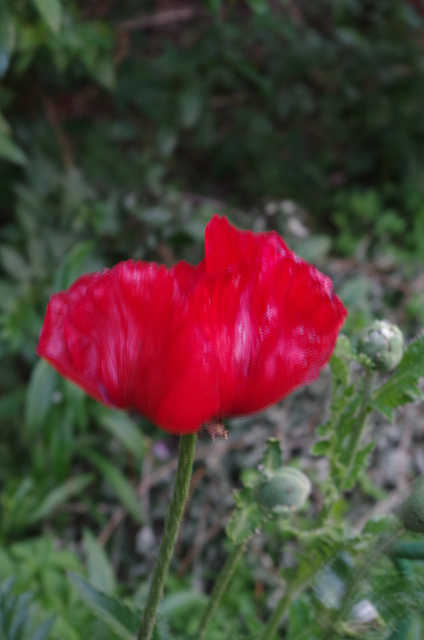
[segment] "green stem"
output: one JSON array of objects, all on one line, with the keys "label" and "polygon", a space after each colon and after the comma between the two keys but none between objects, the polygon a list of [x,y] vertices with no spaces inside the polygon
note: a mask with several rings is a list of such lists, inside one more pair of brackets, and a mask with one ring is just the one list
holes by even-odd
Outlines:
[{"label": "green stem", "polygon": [[136,640],[151,640],[154,629],[157,610],[162,595],[180,524],[189,490],[196,440],[196,434],[181,435],[177,471],[174,489],[167,516],[154,571],[138,634]]},{"label": "green stem", "polygon": [[348,480],[353,467],[363,431],[365,427],[368,414],[368,407],[371,399],[375,372],[369,369],[366,369],[363,382],[363,386],[361,404],[358,417],[351,432],[351,435],[349,441],[349,461],[342,486],[343,491],[346,487],[346,481]]},{"label": "green stem", "polygon": [[291,590],[287,590],[283,597],[281,598],[270,619],[264,633],[260,638],[260,640],[275,640],[278,629],[289,606],[291,602],[292,598],[292,594]]},{"label": "green stem", "polygon": [[320,565],[317,566],[312,562],[308,571],[297,577],[287,589],[286,591],[279,601],[263,633],[258,640],[274,640],[277,636],[277,631],[285,616],[289,607],[294,599],[299,596],[308,585],[312,577],[318,569]]},{"label": "green stem", "polygon": [[234,548],[227,560],[214,587],[210,600],[202,618],[199,631],[198,640],[204,640],[208,626],[221,600],[227,589],[236,568],[246,548],[246,544],[237,544]]}]

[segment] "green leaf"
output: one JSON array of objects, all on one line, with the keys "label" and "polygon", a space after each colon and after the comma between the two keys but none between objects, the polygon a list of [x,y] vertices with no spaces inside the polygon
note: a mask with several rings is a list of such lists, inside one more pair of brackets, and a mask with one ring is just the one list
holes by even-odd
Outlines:
[{"label": "green leaf", "polygon": [[196,123],[198,121],[202,106],[203,94],[198,90],[194,90],[191,88],[182,93],[179,98],[180,122],[182,127],[187,128],[193,127]]},{"label": "green leaf", "polygon": [[[356,414],[360,406],[361,402],[360,394],[357,393],[350,397],[346,394],[344,400],[347,402],[340,414],[335,433],[338,448],[344,449],[345,442],[346,437],[350,435],[357,419]],[[349,459],[350,457],[350,451],[349,453]]]},{"label": "green leaf", "polygon": [[81,577],[73,572],[69,572],[68,576],[71,583],[75,588],[87,607],[100,619],[116,634],[123,640],[134,640],[141,618],[141,612],[130,607],[121,601],[106,594],[92,586]]},{"label": "green leaf", "polygon": [[133,487],[118,468],[100,455],[89,449],[84,449],[80,452],[96,466],[99,471],[111,487],[119,499],[122,504],[138,523],[142,521],[139,501],[136,493]]},{"label": "green leaf", "polygon": [[[347,336],[343,335],[339,336],[334,354],[337,357],[342,357],[350,361],[356,361],[367,367],[373,368],[373,364],[370,358],[364,354],[356,352],[353,348]],[[330,362],[331,365],[331,359]]]},{"label": "green leaf", "polygon": [[[10,61],[10,54],[12,53],[16,43],[16,30],[12,13],[9,10],[6,4],[3,1],[0,5],[0,77],[7,71]],[[0,113],[0,130],[5,130],[2,124],[3,118]]]},{"label": "green leaf", "polygon": [[184,612],[189,613],[199,607],[205,605],[208,599],[206,595],[192,589],[187,589],[183,590],[179,590],[178,592],[172,593],[164,598],[159,607],[160,614],[167,619],[171,618],[174,615],[180,615]]},{"label": "green leaf", "polygon": [[47,640],[54,622],[52,618],[46,620],[38,627],[34,628],[35,619],[38,618],[36,600],[31,592],[25,592],[18,595],[14,595],[15,578],[9,577],[0,584],[0,636],[1,640]]},{"label": "green leaf", "polygon": [[143,436],[140,430],[131,418],[125,413],[108,410],[108,411],[102,411],[98,417],[100,424],[122,443],[129,453],[133,454],[138,459],[142,459],[145,453],[146,448]]},{"label": "green leaf", "polygon": [[267,0],[248,0],[248,4],[254,13],[261,14],[266,14],[271,9]]},{"label": "green leaf", "polygon": [[338,338],[335,350],[334,349],[334,354],[340,357],[343,357],[349,360],[353,359],[355,356],[354,352],[349,339],[345,334],[341,334]]},{"label": "green leaf", "polygon": [[[314,621],[314,613],[309,601],[309,600],[301,596],[295,599],[292,603],[289,610],[289,638],[296,638],[296,636],[301,636],[305,629],[305,625],[311,625]],[[313,637],[313,633],[312,635],[309,637]]]},{"label": "green leaf", "polygon": [[330,366],[333,379],[333,384],[337,387],[341,386],[341,385],[345,386],[348,384],[349,374],[349,367],[346,360],[334,353],[330,361]]},{"label": "green leaf", "polygon": [[316,432],[319,437],[323,437],[326,436],[331,433],[332,429],[332,421],[330,420],[325,423],[317,427]]},{"label": "green leaf", "polygon": [[389,516],[380,517],[376,520],[372,519],[367,522],[362,530],[362,534],[371,536],[370,538],[374,539],[378,536],[383,533],[388,535],[397,529],[399,521],[394,515],[387,515]]},{"label": "green leaf", "polygon": [[374,392],[371,405],[391,421],[393,418],[393,411],[397,408],[405,404],[422,398],[422,393],[418,386],[419,379],[424,377],[424,333],[408,346],[405,352],[401,362],[394,373],[387,382]]},{"label": "green leaf", "polygon": [[314,444],[311,449],[311,454],[317,456],[321,456],[326,455],[330,452],[332,445],[330,441],[328,440],[323,440]]},{"label": "green leaf", "polygon": [[54,282],[54,290],[65,289],[69,287],[77,278],[87,271],[87,258],[93,255],[95,251],[95,243],[91,241],[85,241],[74,245],[61,262],[60,268],[57,270]]},{"label": "green leaf", "polygon": [[41,16],[50,29],[55,33],[59,31],[61,22],[62,12],[62,8],[59,0],[33,0],[34,5],[38,10]]},{"label": "green leaf", "polygon": [[86,554],[88,570],[90,582],[93,586],[108,594],[110,594],[115,591],[116,587],[115,575],[114,570],[106,554],[103,546],[99,544],[95,536],[89,530],[85,529],[83,533],[83,537],[84,547]]},{"label": "green leaf", "polygon": [[349,490],[353,488],[360,475],[366,470],[368,463],[368,459],[371,452],[374,446],[374,442],[369,442],[365,447],[358,451],[355,457],[354,462],[344,485],[345,490]]},{"label": "green leaf", "polygon": [[[11,128],[8,122],[0,111],[0,134],[10,135]],[[1,48],[1,31],[0,32],[0,50]],[[1,10],[0,8],[0,22],[2,18]],[[1,30],[1,26],[0,25],[0,30]]]},{"label": "green leaf", "polygon": [[31,640],[47,640],[54,623],[54,619],[50,619],[45,621],[35,630],[31,636]]},{"label": "green leaf", "polygon": [[23,165],[27,163],[27,159],[23,151],[15,144],[11,138],[4,133],[0,132],[0,158],[7,160],[16,164]]},{"label": "green leaf", "polygon": [[253,536],[256,531],[263,523],[266,519],[265,515],[260,512],[256,504],[251,504],[240,508],[236,508],[230,521],[227,527],[227,535],[235,544],[240,544],[246,541]]},{"label": "green leaf", "polygon": [[43,360],[39,360],[33,370],[30,378],[25,405],[25,423],[28,430],[31,434],[43,426],[46,419],[52,403],[52,397],[56,387],[58,378],[57,374],[51,366]]},{"label": "green leaf", "polygon": [[28,521],[32,523],[50,516],[53,511],[71,497],[80,493],[94,480],[94,474],[88,473],[89,474],[80,475],[69,479],[51,491],[34,512],[30,516]]},{"label": "green leaf", "polygon": [[261,462],[265,470],[274,471],[282,467],[283,461],[282,452],[280,442],[277,438],[269,438],[267,441],[267,445],[263,456]]},{"label": "green leaf", "polygon": [[3,267],[10,275],[14,280],[23,280],[25,281],[29,279],[31,274],[31,269],[20,253],[10,246],[2,245],[0,248],[0,260]]}]

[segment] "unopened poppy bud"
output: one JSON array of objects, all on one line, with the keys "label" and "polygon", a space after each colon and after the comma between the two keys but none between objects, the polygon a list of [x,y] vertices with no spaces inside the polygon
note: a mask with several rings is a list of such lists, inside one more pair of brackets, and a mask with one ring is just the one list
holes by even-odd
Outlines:
[{"label": "unopened poppy bud", "polygon": [[271,478],[258,488],[256,498],[261,507],[267,509],[281,508],[298,509],[304,505],[310,493],[311,488],[311,484],[308,478],[300,471],[292,467],[284,467],[274,472]]},{"label": "unopened poppy bud", "polygon": [[367,356],[372,361],[374,368],[380,371],[389,371],[394,369],[400,362],[402,358],[404,349],[404,342],[402,333],[398,327],[386,321],[376,320],[365,330],[358,344],[359,351]]},{"label": "unopened poppy bud", "polygon": [[398,512],[399,519],[405,529],[412,532],[420,533],[424,533],[424,478],[421,478],[417,483],[413,491],[401,507],[399,513]]}]

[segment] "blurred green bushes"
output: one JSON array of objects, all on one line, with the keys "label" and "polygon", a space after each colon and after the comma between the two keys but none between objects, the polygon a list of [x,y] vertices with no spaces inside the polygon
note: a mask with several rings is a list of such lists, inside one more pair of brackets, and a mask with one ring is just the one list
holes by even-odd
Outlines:
[{"label": "blurred green bushes", "polygon": [[[116,234],[112,210],[123,207],[125,220],[140,217],[150,205],[161,205],[161,224],[173,215],[169,192],[190,194],[194,201],[211,195],[228,203],[250,209],[270,200],[291,199],[311,210],[317,227],[335,235],[337,249],[350,254],[363,233],[410,251],[421,251],[424,220],[423,200],[424,126],[421,113],[424,96],[423,42],[424,19],[420,4],[411,0],[321,0],[317,2],[209,2],[181,5],[154,3],[110,2],[43,0],[3,0],[0,18],[0,72],[3,80],[0,95],[0,155],[16,166],[5,165],[1,173],[0,201],[9,216],[14,205],[17,184],[29,181],[40,162],[52,162],[62,173],[59,190],[72,171],[80,172],[75,197],[83,193],[97,211],[86,212],[85,222],[98,220],[97,230]],[[56,214],[62,213],[60,203],[55,203]]]}]

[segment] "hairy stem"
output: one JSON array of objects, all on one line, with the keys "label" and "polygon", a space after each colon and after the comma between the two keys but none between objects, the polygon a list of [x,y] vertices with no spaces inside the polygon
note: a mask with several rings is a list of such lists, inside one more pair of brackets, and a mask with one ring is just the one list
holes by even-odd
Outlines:
[{"label": "hairy stem", "polygon": [[344,481],[342,487],[343,491],[346,487],[346,482],[349,478],[356,456],[359,446],[362,434],[366,425],[366,422],[368,414],[368,407],[372,394],[373,384],[375,376],[375,372],[371,370],[367,369],[364,374],[362,397],[358,417],[352,430],[349,442],[349,453],[350,459],[347,467]]},{"label": "hairy stem", "polygon": [[284,618],[293,600],[300,595],[309,584],[311,579],[319,567],[312,561],[309,570],[304,572],[295,579],[291,585],[289,585],[284,594],[279,601],[262,635],[260,636],[259,640],[276,640],[278,629]]},{"label": "hairy stem", "polygon": [[246,546],[245,544],[237,544],[234,548],[222,570],[215,585],[208,604],[203,616],[200,626],[198,640],[204,640],[208,626],[220,602],[228,587],[235,570],[245,550]]},{"label": "hairy stem", "polygon": [[153,634],[158,606],[161,599],[181,520],[188,495],[195,450],[196,434],[181,435],[177,471],[174,489],[167,516],[154,571],[138,634],[136,640],[151,640]]}]

